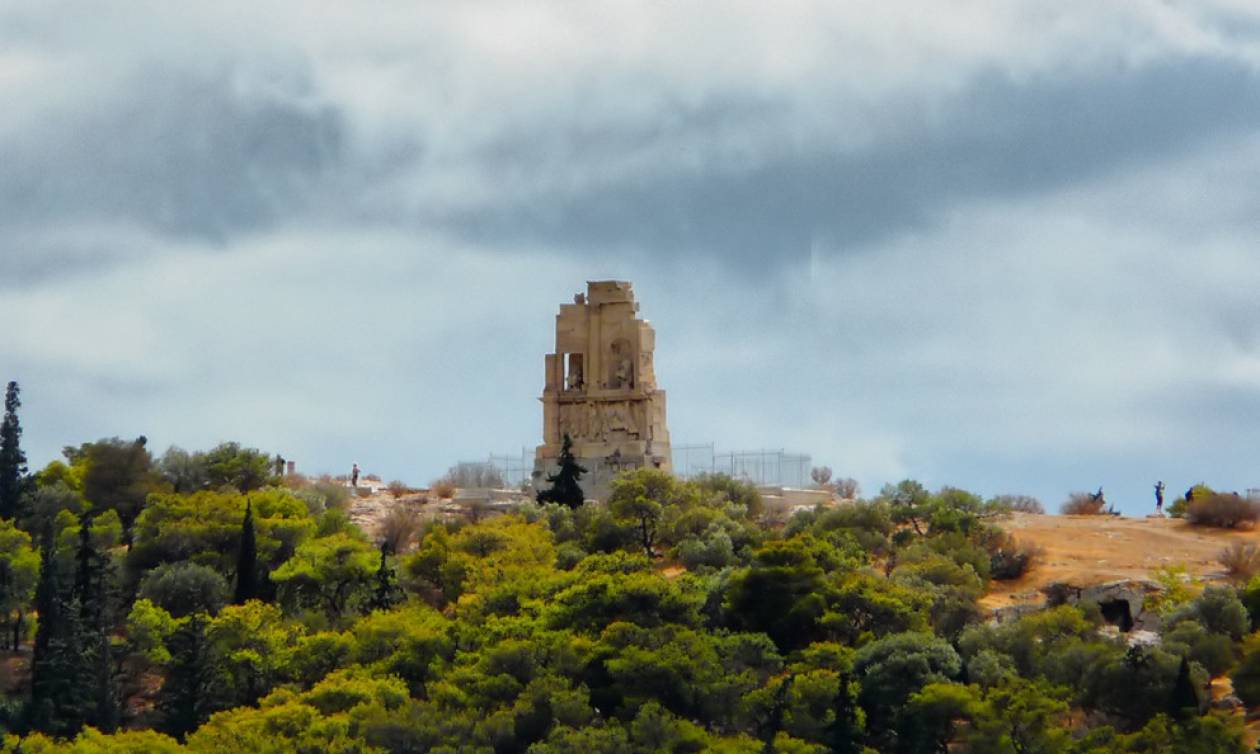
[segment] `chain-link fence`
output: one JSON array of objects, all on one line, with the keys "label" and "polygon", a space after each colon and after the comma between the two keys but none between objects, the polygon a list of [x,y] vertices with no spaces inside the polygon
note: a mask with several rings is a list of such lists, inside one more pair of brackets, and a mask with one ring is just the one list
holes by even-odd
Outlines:
[{"label": "chain-link fence", "polygon": [[673,445],[672,450],[673,471],[684,479],[707,473],[720,473],[761,486],[807,487],[811,485],[811,459],[809,455],[788,453],[782,449],[718,452],[713,443],[693,445]]},{"label": "chain-link fence", "polygon": [[488,463],[498,471],[502,477],[506,487],[515,488],[530,480],[533,469],[533,454],[528,448],[522,448],[519,455],[513,454],[490,454]]},{"label": "chain-link fence", "polygon": [[[778,486],[803,488],[811,486],[811,456],[804,454],[787,453],[783,450],[717,451],[714,443],[703,444],[675,445],[671,447],[673,472],[683,478],[692,478],[701,474],[721,473],[762,486]],[[487,467],[493,468],[502,479],[506,487],[515,488],[530,480],[534,465],[533,452],[523,447],[520,454],[491,454],[485,462],[463,462],[456,465],[471,470]]]}]

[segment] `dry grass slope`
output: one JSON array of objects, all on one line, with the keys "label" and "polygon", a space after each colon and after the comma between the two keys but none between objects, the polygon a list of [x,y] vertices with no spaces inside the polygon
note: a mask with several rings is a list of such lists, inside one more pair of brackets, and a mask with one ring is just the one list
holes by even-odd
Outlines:
[{"label": "dry grass slope", "polygon": [[1039,588],[1052,582],[1065,581],[1084,586],[1122,579],[1148,577],[1151,571],[1162,566],[1183,565],[1194,575],[1214,579],[1226,579],[1227,574],[1219,559],[1222,550],[1236,544],[1260,543],[1260,531],[1226,530],[1193,526],[1182,520],[1167,518],[1128,518],[1116,516],[1057,516],[1016,513],[998,523],[1019,540],[1042,547],[1043,555],[1028,574],[1014,581],[995,582],[993,591],[984,598],[983,604],[993,608],[1016,604],[1040,602]]}]

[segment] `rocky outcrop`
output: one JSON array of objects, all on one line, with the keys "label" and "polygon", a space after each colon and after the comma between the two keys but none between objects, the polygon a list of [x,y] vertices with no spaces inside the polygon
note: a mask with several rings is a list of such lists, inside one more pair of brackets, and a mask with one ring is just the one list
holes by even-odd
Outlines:
[{"label": "rocky outcrop", "polygon": [[1046,607],[1062,604],[1095,603],[1099,605],[1105,619],[1126,633],[1133,630],[1156,630],[1159,625],[1159,618],[1154,612],[1146,609],[1150,597],[1163,591],[1163,586],[1149,579],[1125,579],[1087,586],[1079,586],[1064,582],[1055,582],[1047,585],[1040,590],[1046,595]]}]

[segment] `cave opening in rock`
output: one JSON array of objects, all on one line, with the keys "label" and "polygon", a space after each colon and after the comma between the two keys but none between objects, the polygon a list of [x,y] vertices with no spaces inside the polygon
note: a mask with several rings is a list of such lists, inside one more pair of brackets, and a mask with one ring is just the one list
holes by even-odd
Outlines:
[{"label": "cave opening in rock", "polygon": [[1129,632],[1133,627],[1134,623],[1129,602],[1122,599],[1115,599],[1098,603],[1104,619],[1109,623],[1118,627],[1121,632]]}]

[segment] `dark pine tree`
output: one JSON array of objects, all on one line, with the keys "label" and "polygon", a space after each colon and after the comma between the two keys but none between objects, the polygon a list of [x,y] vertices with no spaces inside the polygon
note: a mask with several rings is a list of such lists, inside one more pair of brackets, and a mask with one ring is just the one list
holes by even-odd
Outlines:
[{"label": "dark pine tree", "polygon": [[82,635],[81,610],[77,600],[73,598],[73,584],[67,584],[60,570],[53,530],[49,522],[42,537],[41,572],[36,594],[36,607],[39,619],[34,648],[31,690],[26,717],[27,727],[56,736],[69,737],[75,735],[88,720],[93,702],[91,686],[83,683],[82,674],[85,664],[80,642]]},{"label": "dark pine tree", "polygon": [[159,695],[157,706],[164,716],[162,731],[181,739],[201,725],[214,712],[224,707],[224,691],[219,664],[206,634],[207,619],[204,613],[196,613],[174,632],[169,641],[171,657],[166,678]]},{"label": "dark pine tree", "polygon": [[388,549],[386,543],[382,543],[380,550],[380,562],[375,577],[375,588],[368,604],[369,610],[388,610],[400,602],[402,597],[401,591],[397,584],[394,570],[388,561]]},{"label": "dark pine tree", "polygon": [[579,484],[580,476],[588,471],[578,463],[572,452],[572,439],[566,432],[564,436],[559,462],[559,467],[556,473],[546,477],[551,486],[537,495],[538,502],[553,502],[562,504],[574,509],[579,507],[585,502],[585,495]]},{"label": "dark pine tree", "polygon": [[0,519],[12,519],[18,514],[20,500],[27,470],[25,455],[20,446],[20,440],[22,431],[16,410],[21,406],[19,396],[20,390],[16,381],[10,381],[6,388],[3,419],[0,423]]},{"label": "dark pine tree", "polygon": [[854,754],[861,750],[860,742],[863,725],[860,716],[860,709],[857,703],[857,684],[847,673],[840,676],[840,688],[833,703],[834,721],[826,727],[825,736],[829,751],[835,754]]},{"label": "dark pine tree", "polygon": [[109,607],[110,577],[110,564],[108,558],[93,541],[91,517],[85,516],[81,522],[76,559],[77,566],[73,594],[78,605],[80,635],[78,639],[81,683],[91,691],[86,723],[106,732],[114,730],[118,722],[118,703],[111,670],[113,666],[109,636],[112,621]]},{"label": "dark pine tree", "polygon": [[1170,699],[1168,712],[1174,717],[1190,716],[1195,717],[1199,714],[1200,704],[1198,693],[1191,677],[1189,663],[1187,657],[1183,654]]},{"label": "dark pine tree", "polygon": [[233,603],[240,604],[258,597],[258,572],[256,535],[253,520],[251,503],[247,498],[247,506],[241,528],[237,562],[236,581]]}]

